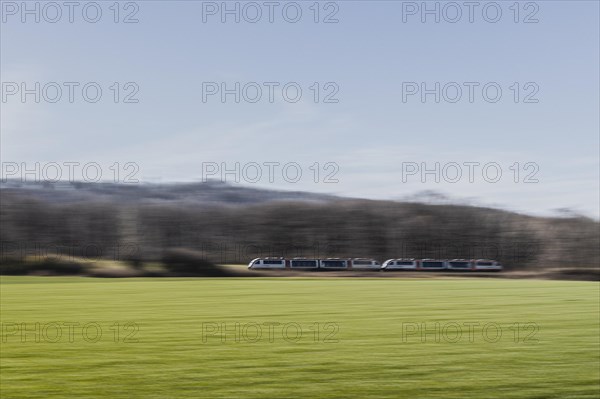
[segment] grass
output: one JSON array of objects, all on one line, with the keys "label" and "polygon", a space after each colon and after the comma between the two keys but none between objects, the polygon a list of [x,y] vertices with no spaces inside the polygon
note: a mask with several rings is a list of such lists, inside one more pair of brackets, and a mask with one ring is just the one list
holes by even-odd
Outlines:
[{"label": "grass", "polygon": [[[98,279],[75,277],[2,277],[0,281],[2,330],[0,394],[1,398],[349,398],[598,398],[600,394],[600,288],[598,282],[578,282],[488,279],[310,279],[306,278],[244,279]],[[64,323],[61,337],[53,342],[57,330],[52,322],[74,323],[72,340]],[[262,337],[253,342],[257,328],[252,323],[262,324]],[[470,339],[467,323],[479,323]],[[269,329],[264,323],[278,323],[270,340]],[[494,343],[495,327],[502,328],[502,336]],[[456,326],[457,322],[464,334],[455,342]],[[303,330],[303,336],[293,341],[298,325]],[[435,332],[435,323],[447,328],[446,333]],[[224,343],[220,331],[211,331],[225,323]],[[93,343],[96,330],[93,326],[101,328],[102,336]],[[421,322],[431,332],[421,338]],[[22,343],[22,322],[28,330]],[[248,334],[234,330],[237,322]],[[517,343],[514,323],[520,323]],[[82,333],[83,325],[90,327],[85,338]],[[289,327],[284,339],[281,326]],[[482,326],[489,326],[485,337]]]}]

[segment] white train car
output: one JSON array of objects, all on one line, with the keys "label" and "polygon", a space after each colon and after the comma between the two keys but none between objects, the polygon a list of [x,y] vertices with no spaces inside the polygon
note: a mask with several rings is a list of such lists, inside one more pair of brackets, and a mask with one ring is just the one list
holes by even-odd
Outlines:
[{"label": "white train car", "polygon": [[319,259],[299,258],[294,258],[290,260],[289,259],[289,264],[290,268],[295,269],[318,269],[319,267]]},{"label": "white train car", "polygon": [[447,261],[447,268],[448,270],[469,271],[473,270],[474,264],[474,262],[470,260],[460,259],[454,259]]},{"label": "white train car", "polygon": [[384,262],[382,266],[382,270],[417,270],[419,266],[419,261],[411,258],[412,259],[389,259]]},{"label": "white train car", "polygon": [[307,258],[298,258],[288,259],[276,257],[269,257],[265,258],[254,258],[248,265],[248,269],[297,269],[304,270],[309,269],[342,270],[354,269],[361,270],[392,270],[435,271],[447,270],[458,271],[500,271],[504,269],[502,265],[499,261],[484,259],[471,260],[461,259],[444,260],[432,259],[409,259],[405,258],[395,259],[389,259],[381,264],[376,260],[371,258],[329,258],[325,259]]},{"label": "white train car", "polygon": [[473,262],[473,270],[478,271],[500,271],[504,268],[503,267],[501,263],[497,261],[484,259],[478,259]]},{"label": "white train car", "polygon": [[447,266],[446,261],[442,260],[430,259],[424,259],[419,262],[419,266],[418,270],[445,270]]},{"label": "white train car", "polygon": [[320,260],[319,268],[322,269],[328,269],[339,270],[348,269],[349,263],[351,262],[347,259],[337,258],[326,258],[328,259],[324,259]]},{"label": "white train car", "polygon": [[269,258],[256,258],[251,261],[248,265],[248,269],[286,269],[286,262],[285,258],[273,258],[267,257]]},{"label": "white train car", "polygon": [[366,258],[354,258],[350,260],[350,266],[352,269],[365,270],[379,270],[381,269],[381,265],[377,260]]}]

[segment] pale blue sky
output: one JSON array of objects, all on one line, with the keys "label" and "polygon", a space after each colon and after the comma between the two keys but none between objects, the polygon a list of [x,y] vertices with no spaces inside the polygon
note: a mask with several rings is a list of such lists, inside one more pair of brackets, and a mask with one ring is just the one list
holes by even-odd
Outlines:
[{"label": "pale blue sky", "polygon": [[[269,23],[265,14],[258,23],[221,23],[217,14],[202,22],[202,1],[140,1],[135,24],[114,23],[110,2],[100,2],[104,14],[97,24],[86,23],[76,9],[75,22],[21,22],[20,15],[5,15],[1,27],[1,82],[98,82],[104,89],[102,100],[92,105],[77,97],[74,103],[21,102],[18,96],[9,97],[2,105],[2,162],[97,162],[103,165],[135,161],[140,167],[139,178],[144,181],[189,181],[201,179],[202,162],[298,162],[306,174],[314,162],[339,164],[336,184],[314,183],[310,177],[293,184],[277,178],[273,184],[264,179],[253,186],[289,190],[304,190],[370,198],[400,199],[424,190],[435,190],[457,198],[471,198],[476,203],[536,214],[551,214],[554,209],[567,207],[597,218],[599,214],[599,3],[595,1],[536,1],[538,23],[513,23],[513,1],[499,2],[503,13],[499,23],[485,22],[478,7],[470,24],[465,14],[458,23],[420,21],[418,14],[402,20],[402,10],[409,2],[373,1],[338,1],[337,24],[313,23],[312,1],[299,2],[304,13],[299,23],[287,23],[276,8],[274,23]],[[202,82],[298,82],[304,90],[301,102],[289,104],[276,96],[274,103],[220,102],[217,97],[202,102]],[[416,96],[402,102],[402,82],[497,82],[504,91],[498,103],[485,102],[477,90],[475,102],[420,102]],[[498,184],[476,177],[475,182],[422,182],[416,177],[402,181],[402,163],[497,162],[504,171]],[[108,87],[114,82],[135,82],[139,87],[138,104],[113,103]],[[314,82],[335,82],[339,87],[338,104],[315,103],[308,88]],[[515,82],[536,82],[538,103],[514,103],[509,87]],[[510,165],[534,161],[539,167],[536,184],[514,183]],[[520,1],[521,19],[535,9]]]}]

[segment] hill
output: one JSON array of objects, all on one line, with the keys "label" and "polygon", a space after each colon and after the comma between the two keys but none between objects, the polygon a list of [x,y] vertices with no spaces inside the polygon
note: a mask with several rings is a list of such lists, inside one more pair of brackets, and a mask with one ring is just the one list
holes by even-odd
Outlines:
[{"label": "hill", "polygon": [[2,233],[2,260],[51,255],[147,262],[160,261],[168,249],[185,248],[200,252],[215,263],[247,263],[249,259],[260,256],[371,257],[381,260],[397,257],[432,258],[493,258],[502,261],[508,270],[529,270],[567,268],[600,268],[600,226],[597,221],[577,216],[541,218],[495,209],[461,205],[366,200],[307,193],[256,189],[219,183],[165,184],[56,183],[48,184],[5,182],[0,187],[0,218]]}]

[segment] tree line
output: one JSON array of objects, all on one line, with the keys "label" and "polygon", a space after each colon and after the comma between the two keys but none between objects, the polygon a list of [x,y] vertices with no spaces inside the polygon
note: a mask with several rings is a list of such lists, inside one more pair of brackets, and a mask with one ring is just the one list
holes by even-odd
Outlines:
[{"label": "tree line", "polygon": [[174,201],[119,201],[109,198],[84,201],[55,201],[29,195],[25,192],[1,192],[0,216],[2,261],[49,255],[64,257],[119,260],[136,264],[160,261],[171,248],[183,248],[201,252],[210,261],[221,264],[246,263],[253,258],[271,256],[300,257],[371,257],[382,261],[389,258],[490,258],[500,260],[508,270],[582,267],[597,268],[600,263],[600,230],[598,221],[578,216],[546,218],[534,217],[500,210],[462,205],[439,205],[385,201],[335,199],[324,201],[277,201],[249,204],[201,203]]}]

